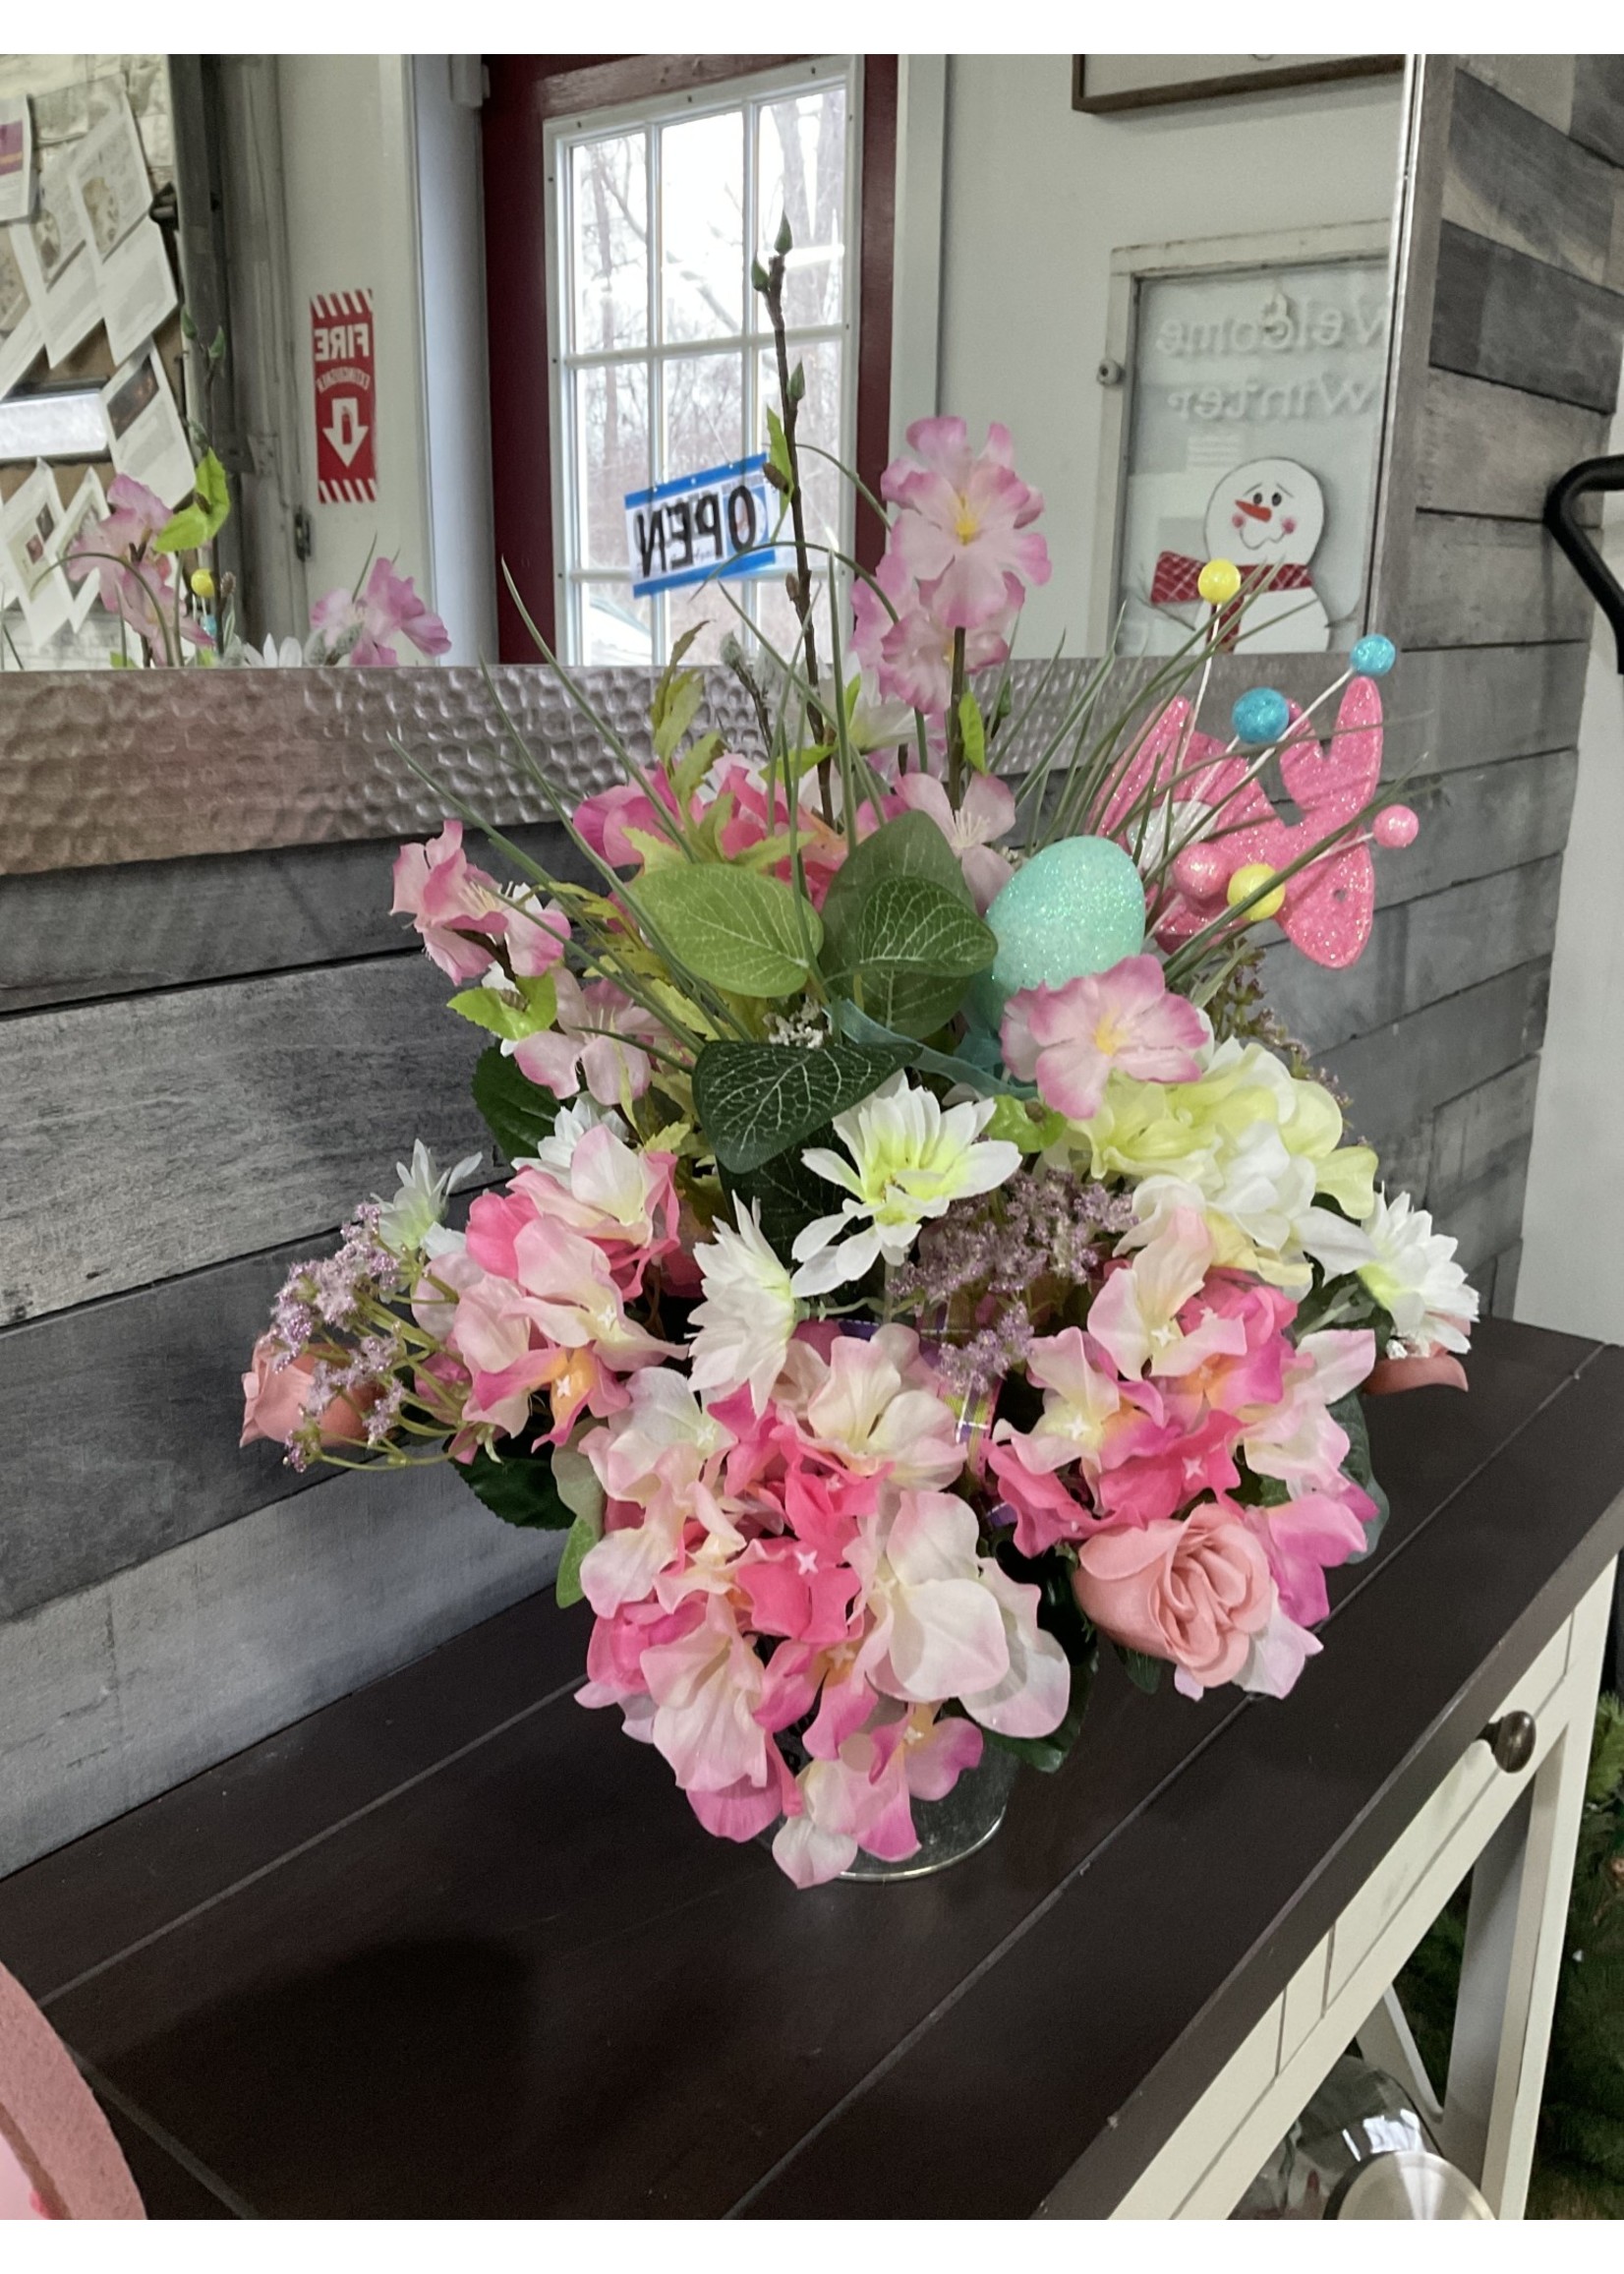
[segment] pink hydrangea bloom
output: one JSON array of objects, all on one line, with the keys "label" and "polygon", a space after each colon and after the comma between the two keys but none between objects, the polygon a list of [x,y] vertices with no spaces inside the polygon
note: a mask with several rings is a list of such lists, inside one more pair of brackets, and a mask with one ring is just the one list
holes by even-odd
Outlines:
[{"label": "pink hydrangea bloom", "polygon": [[907,442],[916,459],[899,458],[882,476],[882,496],[904,509],[894,524],[892,542],[903,565],[921,587],[934,619],[946,627],[974,630],[994,620],[1006,607],[1006,578],[1015,578],[1019,586],[1044,585],[1051,574],[1047,547],[1029,526],[1042,511],[1043,497],[1014,471],[1013,439],[1007,428],[994,423],[982,452],[971,451],[965,422],[956,416],[918,420],[907,429]]},{"label": "pink hydrangea bloom", "polygon": [[1003,1019],[1002,1045],[1006,1065],[1021,1079],[1035,1079],[1044,1102],[1073,1121],[1088,1121],[1099,1109],[1113,1069],[1143,1080],[1171,1083],[1193,1081],[1202,1073],[1201,1053],[1212,1039],[1206,1015],[1180,995],[1167,992],[1162,965],[1153,955],[1129,957],[1106,972],[1074,978],[1056,990],[1042,984],[1011,996]]},{"label": "pink hydrangea bloom", "polygon": [[494,879],[469,861],[462,847],[463,826],[459,819],[447,819],[437,839],[402,845],[394,863],[391,912],[410,915],[430,957],[451,977],[464,985],[488,973],[500,945],[515,974],[537,977],[558,964],[570,932],[567,919],[556,904],[543,904],[531,895],[505,897]]},{"label": "pink hydrangea bloom", "polygon": [[605,1106],[624,1106],[647,1091],[652,1072],[650,1059],[638,1042],[665,1037],[661,1021],[632,1002],[611,980],[598,980],[584,986],[562,967],[556,973],[557,1011],[555,1027],[502,1046],[527,1078],[562,1099],[576,1095],[584,1082],[591,1096]]},{"label": "pink hydrangea bloom", "polygon": [[467,1236],[468,1253],[489,1272],[512,1280],[518,1272],[518,1241],[527,1225],[548,1216],[587,1238],[600,1250],[623,1297],[640,1294],[648,1267],[675,1252],[679,1241],[673,1154],[629,1146],[612,1123],[599,1123],[553,1152],[550,1143],[537,1164],[520,1167],[502,1192],[482,1194],[471,1205]]}]

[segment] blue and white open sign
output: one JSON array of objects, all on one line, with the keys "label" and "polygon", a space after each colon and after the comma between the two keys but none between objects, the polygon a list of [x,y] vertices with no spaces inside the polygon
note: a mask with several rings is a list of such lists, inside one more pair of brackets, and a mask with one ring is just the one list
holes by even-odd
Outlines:
[{"label": "blue and white open sign", "polygon": [[628,559],[634,597],[694,585],[716,577],[736,578],[773,573],[784,564],[772,539],[778,521],[780,500],[765,481],[766,456],[758,454],[624,496]]}]

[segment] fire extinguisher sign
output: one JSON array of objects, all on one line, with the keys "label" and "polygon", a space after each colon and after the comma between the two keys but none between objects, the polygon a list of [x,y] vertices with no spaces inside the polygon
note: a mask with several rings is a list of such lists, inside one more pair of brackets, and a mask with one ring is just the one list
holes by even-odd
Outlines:
[{"label": "fire extinguisher sign", "polygon": [[375,344],[372,291],[352,290],[314,296],[311,308],[319,502],[325,504],[377,502]]}]

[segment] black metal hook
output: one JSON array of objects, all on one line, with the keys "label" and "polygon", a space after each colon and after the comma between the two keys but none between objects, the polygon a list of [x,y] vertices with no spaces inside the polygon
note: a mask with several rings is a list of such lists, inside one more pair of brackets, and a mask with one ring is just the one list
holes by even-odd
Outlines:
[{"label": "black metal hook", "polygon": [[1552,486],[1545,500],[1543,522],[1598,604],[1613,632],[1618,672],[1624,676],[1624,593],[1588,532],[1573,517],[1576,500],[1593,492],[1608,493],[1624,490],[1624,456],[1609,456],[1580,462]]}]

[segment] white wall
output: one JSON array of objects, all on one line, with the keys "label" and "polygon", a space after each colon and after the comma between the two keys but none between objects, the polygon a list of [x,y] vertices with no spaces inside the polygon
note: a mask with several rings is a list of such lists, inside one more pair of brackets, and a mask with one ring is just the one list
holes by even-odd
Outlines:
[{"label": "white wall", "polygon": [[461,664],[496,658],[494,551],[479,87],[482,71],[479,57],[415,57],[414,80],[428,431],[429,511],[433,536],[435,605],[453,640],[449,660]]},{"label": "white wall", "polygon": [[[1612,633],[1596,612],[1580,735],[1575,806],[1563,865],[1548,1023],[1538,1083],[1534,1140],[1526,1201],[1515,1315],[1532,1323],[1624,1341],[1624,682],[1618,674]],[[1613,573],[1624,578],[1624,503],[1608,499],[1600,548]],[[1623,412],[1608,438],[1610,452],[1624,451]]]},{"label": "white wall", "polygon": [[1020,643],[1026,655],[1050,653],[1064,630],[1072,653],[1085,647],[1102,393],[1094,375],[1105,346],[1109,259],[1115,247],[1388,217],[1393,209],[1399,153],[1401,81],[1396,77],[1103,118],[1072,110],[1070,56],[954,56],[949,62],[939,409],[963,414],[977,435],[995,417],[1013,429],[1020,472],[1044,492],[1053,581],[1027,605]]}]

